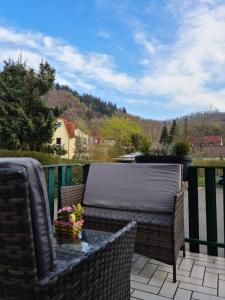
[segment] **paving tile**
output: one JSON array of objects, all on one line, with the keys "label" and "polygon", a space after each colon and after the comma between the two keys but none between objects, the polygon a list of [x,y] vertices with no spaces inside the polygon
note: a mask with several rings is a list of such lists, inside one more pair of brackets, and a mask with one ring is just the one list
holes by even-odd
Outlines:
[{"label": "paving tile", "polygon": [[133,294],[131,293],[135,290],[131,288],[130,290],[130,294]]},{"label": "paving tile", "polygon": [[156,287],[161,287],[164,282],[164,281],[166,278],[168,273],[166,272],[160,271],[158,270],[157,269],[149,282],[149,285],[158,286]]},{"label": "paving tile", "polygon": [[204,280],[203,282],[203,286],[211,287],[213,288],[217,288],[218,282],[218,274],[213,273],[205,272]]},{"label": "paving tile", "polygon": [[224,280],[225,282],[225,275],[219,275],[219,279],[222,280]]},{"label": "paving tile", "polygon": [[183,258],[183,257],[178,256],[176,263],[177,266],[179,266]]},{"label": "paving tile", "polygon": [[139,275],[131,274],[131,280],[134,281],[146,284],[148,283],[149,279],[148,277],[144,277]]},{"label": "paving tile", "polygon": [[193,278],[199,279],[203,279],[205,271],[205,266],[199,266],[194,264],[192,269],[190,277],[191,276]]},{"label": "paving tile", "polygon": [[164,266],[168,266],[169,265],[162,262],[158,261],[154,259],[152,259],[148,262],[151,263],[158,265]]},{"label": "paving tile", "polygon": [[197,253],[193,253],[187,252],[186,254],[186,258],[196,259],[199,260],[213,263],[216,260],[213,258],[211,258],[206,255]]},{"label": "paving tile", "polygon": [[[157,270],[162,271],[168,272],[169,273],[173,273],[173,269],[172,266],[166,265],[168,266],[159,266]],[[190,274],[190,272],[189,271],[185,271],[183,270],[177,269],[177,274],[187,276],[191,275]]]},{"label": "paving tile", "polygon": [[[131,288],[135,289],[136,291],[136,289],[142,291],[148,292],[149,293],[158,294],[159,290],[159,288],[157,287],[152,286],[137,282],[133,281],[131,281]],[[132,295],[133,297],[133,294]]]},{"label": "paving tile", "polygon": [[210,288],[197,285],[188,283],[180,282],[179,284],[179,288],[181,288],[189,290],[198,292],[207,294],[212,295],[217,295],[217,289]]},{"label": "paving tile", "polygon": [[166,300],[166,298],[164,297],[160,297],[162,296],[150,294],[146,292],[135,290],[132,295],[133,298],[134,296],[134,299],[138,298],[136,299],[147,300]]},{"label": "paving tile", "polygon": [[177,282],[175,285],[172,281],[172,276],[173,270],[172,266],[163,263],[156,260],[135,254],[133,257],[133,263],[131,277],[131,296],[130,300],[164,300],[168,299],[181,300],[225,300],[225,259],[220,257],[206,256],[208,255],[187,252],[187,258],[182,258],[182,253],[181,251],[177,261]]},{"label": "paving tile", "polygon": [[202,294],[204,293],[193,292],[192,297],[192,299],[201,300],[224,300],[224,298],[219,297],[210,295]]},{"label": "paving tile", "polygon": [[219,274],[221,275],[225,275],[225,270],[214,268],[206,267],[206,271],[209,272]]},{"label": "paving tile", "polygon": [[184,258],[180,264],[179,269],[179,270],[190,271],[191,271],[194,261],[195,260],[189,259]]},{"label": "paving tile", "polygon": [[205,266],[207,267],[220,269],[225,270],[225,264],[220,262],[213,263],[200,261],[199,260],[195,260],[195,264],[198,265]]},{"label": "paving tile", "polygon": [[174,300],[190,300],[191,298],[192,292],[190,291],[178,288],[175,295]]},{"label": "paving tile", "polygon": [[[187,276],[179,275],[178,273],[177,278],[177,280],[180,281],[194,284],[198,285],[202,285],[203,280],[202,279],[192,278]],[[168,279],[172,279],[171,280],[173,279],[173,275],[171,273],[168,275]]]},{"label": "paving tile", "polygon": [[140,272],[144,267],[149,260],[147,257],[141,256],[140,256],[133,265],[131,270],[132,270],[131,272],[136,274]]},{"label": "paving tile", "polygon": [[132,261],[133,263],[141,256],[139,255],[135,253],[134,253],[132,257]]},{"label": "paving tile", "polygon": [[225,257],[224,257],[217,256],[213,257],[215,261],[220,261],[225,262]]},{"label": "paving tile", "polygon": [[166,280],[163,285],[160,291],[159,295],[170,298],[173,298],[175,294],[178,284],[178,280],[176,283],[171,282],[173,281],[167,280]]},{"label": "paving tile", "polygon": [[156,270],[158,266],[158,265],[147,263],[143,269],[142,270],[140,274],[140,275],[145,276],[150,278]]},{"label": "paving tile", "polygon": [[218,296],[223,297],[225,298],[225,282],[221,280],[219,280],[218,295]]}]

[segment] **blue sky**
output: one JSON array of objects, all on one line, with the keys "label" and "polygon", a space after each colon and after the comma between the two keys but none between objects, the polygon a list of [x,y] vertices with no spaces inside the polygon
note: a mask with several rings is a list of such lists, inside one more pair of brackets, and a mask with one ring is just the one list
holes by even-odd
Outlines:
[{"label": "blue sky", "polygon": [[17,58],[21,51],[28,64],[36,68],[42,59],[48,60],[56,69],[58,82],[67,84],[81,93],[89,93],[117,103],[117,105],[126,107],[127,111],[140,116],[159,120],[176,117],[190,113],[209,109],[210,106],[225,112],[225,0],[101,0],[44,0],[17,0],[1,1],[0,20],[0,62],[10,57]]}]

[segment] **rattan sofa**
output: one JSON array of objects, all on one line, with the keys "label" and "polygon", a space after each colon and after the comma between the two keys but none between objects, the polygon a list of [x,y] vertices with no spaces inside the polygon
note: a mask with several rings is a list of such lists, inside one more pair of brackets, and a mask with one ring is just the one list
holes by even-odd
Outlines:
[{"label": "rattan sofa", "polygon": [[[184,230],[183,191],[181,187],[181,169],[179,165],[147,164],[91,164],[90,166],[86,184],[62,187],[61,192],[62,205],[65,206],[77,202],[82,202],[84,206],[84,216],[85,222],[90,228],[102,230],[115,231],[132,220],[137,221],[138,225],[135,246],[135,252],[142,255],[152,258],[173,266],[173,281],[176,282],[176,262],[179,251],[183,248],[183,255],[185,256]],[[163,191],[162,197],[169,195],[168,201],[171,206],[167,207],[166,198],[164,202],[160,202],[160,191]],[[129,201],[124,204],[124,199]],[[148,202],[152,203],[148,208]]]},{"label": "rattan sofa", "polygon": [[42,168],[37,161],[30,159],[0,159],[0,285],[0,300],[83,300],[130,299],[130,274],[136,229],[136,223],[132,222],[113,235],[110,239],[99,244],[96,249],[84,256],[79,257],[54,245],[45,181]]}]

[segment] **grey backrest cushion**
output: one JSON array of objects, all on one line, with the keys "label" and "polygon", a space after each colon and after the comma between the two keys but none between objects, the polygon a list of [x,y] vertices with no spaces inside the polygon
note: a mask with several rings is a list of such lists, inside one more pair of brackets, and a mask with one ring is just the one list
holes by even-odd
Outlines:
[{"label": "grey backrest cushion", "polygon": [[84,204],[88,206],[102,207],[129,210],[149,212],[168,213],[173,212],[174,196],[181,188],[181,166],[177,164],[155,164],[116,163],[112,164],[91,164],[89,170],[84,197]]},{"label": "grey backrest cushion", "polygon": [[[39,162],[30,158],[0,158],[0,172],[15,172],[16,175],[20,174],[27,182],[27,195],[28,199],[24,199],[26,207],[31,213],[31,217],[35,251],[38,277],[43,278],[48,275],[48,273],[54,269],[56,265],[56,258],[53,241],[53,235],[50,214],[49,204],[43,168]],[[12,180],[12,188],[17,188],[14,185]]]}]

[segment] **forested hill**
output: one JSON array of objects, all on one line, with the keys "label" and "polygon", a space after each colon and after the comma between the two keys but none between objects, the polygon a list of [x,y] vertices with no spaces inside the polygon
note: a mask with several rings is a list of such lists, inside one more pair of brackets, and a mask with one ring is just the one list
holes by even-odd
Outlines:
[{"label": "forested hill", "polygon": [[[112,102],[102,100],[101,98],[86,94],[81,95],[76,91],[67,86],[56,84],[53,90],[50,91],[44,98],[49,106],[53,107],[57,106],[61,107],[66,106],[66,110],[64,111],[63,116],[71,120],[83,120],[88,128],[97,130],[102,126],[104,119],[113,115],[125,115],[126,117],[134,120],[141,125],[144,130],[151,135],[154,144],[158,142],[163,123],[152,119],[144,119],[137,116],[132,116],[126,112],[125,108],[118,108],[116,104]],[[190,135],[198,136],[201,135],[222,135],[225,140],[225,113],[216,111],[207,111],[192,114],[182,117],[176,119],[182,132],[185,120],[188,119],[188,126]],[[172,120],[167,120],[166,124],[170,127]]]},{"label": "forested hill", "polygon": [[127,113],[125,108],[118,108],[116,104],[109,101],[105,101],[97,97],[91,95],[85,94],[81,95],[67,86],[56,84],[54,89],[52,89],[44,99],[48,105],[48,106],[53,107],[57,106],[61,107],[66,106],[66,110],[63,112],[63,116],[70,120],[75,121],[82,120],[88,130],[99,130],[102,126],[104,119],[113,115],[121,115],[133,120],[140,124],[146,133],[150,134],[154,143],[159,139],[162,123],[162,122],[157,121],[149,119],[144,119],[137,116],[133,116]]},{"label": "forested hill", "polygon": [[118,108],[116,104],[110,101],[105,101],[98,97],[88,94],[84,94],[80,95],[76,90],[72,90],[69,86],[56,84],[54,89],[51,91],[49,93],[45,98],[50,106],[66,106],[66,110],[64,113],[65,116],[71,119],[73,119],[78,117],[83,119],[90,120],[94,118],[103,117],[109,117],[117,113],[126,113],[125,108]]}]

